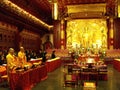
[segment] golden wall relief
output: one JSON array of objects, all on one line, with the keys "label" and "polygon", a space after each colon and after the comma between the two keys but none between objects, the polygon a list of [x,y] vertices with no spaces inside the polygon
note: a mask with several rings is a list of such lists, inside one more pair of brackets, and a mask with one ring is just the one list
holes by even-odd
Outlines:
[{"label": "golden wall relief", "polygon": [[107,33],[108,29],[107,28],[107,23],[105,19],[81,19],[77,20],[71,20],[67,22],[67,30],[66,28],[67,36],[67,47],[68,49],[73,48],[82,48],[80,47],[85,48],[107,48]]}]

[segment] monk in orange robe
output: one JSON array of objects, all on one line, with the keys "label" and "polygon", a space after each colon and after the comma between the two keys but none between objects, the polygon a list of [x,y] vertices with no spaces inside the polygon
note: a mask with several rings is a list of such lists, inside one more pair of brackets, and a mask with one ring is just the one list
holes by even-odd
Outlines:
[{"label": "monk in orange robe", "polygon": [[17,59],[15,55],[14,54],[14,50],[15,49],[11,48],[10,47],[8,55],[6,56],[7,62],[7,69],[8,73],[9,71],[13,71],[17,66]]},{"label": "monk in orange robe", "polygon": [[18,53],[18,59],[21,65],[24,66],[27,62],[26,55],[23,47],[20,47],[20,51]]},{"label": "monk in orange robe", "polygon": [[14,49],[12,48],[10,48],[8,53],[6,57],[7,63],[7,71],[8,79],[7,77],[8,81],[9,84],[9,80],[10,74],[11,73],[15,72],[15,70],[18,66],[18,62],[17,58],[14,53]]}]

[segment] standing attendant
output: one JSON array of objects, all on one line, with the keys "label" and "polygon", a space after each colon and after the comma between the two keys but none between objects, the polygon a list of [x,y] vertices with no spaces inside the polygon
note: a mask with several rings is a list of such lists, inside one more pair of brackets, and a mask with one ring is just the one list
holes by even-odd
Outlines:
[{"label": "standing attendant", "polygon": [[8,78],[7,77],[8,81],[9,84],[10,76],[9,74],[12,72],[14,72],[18,65],[16,64],[18,64],[17,59],[17,58],[14,54],[14,49],[12,48],[10,48],[8,53],[6,57],[7,63],[7,72]]},{"label": "standing attendant", "polygon": [[24,48],[22,47],[20,47],[20,51],[18,53],[18,59],[20,63],[20,66],[24,66],[27,62],[27,60]]},{"label": "standing attendant", "polygon": [[6,55],[7,63],[7,71],[9,72],[14,70],[15,68],[16,70],[17,63],[17,59],[15,55],[14,54],[14,49],[12,48],[10,48],[7,56]]}]

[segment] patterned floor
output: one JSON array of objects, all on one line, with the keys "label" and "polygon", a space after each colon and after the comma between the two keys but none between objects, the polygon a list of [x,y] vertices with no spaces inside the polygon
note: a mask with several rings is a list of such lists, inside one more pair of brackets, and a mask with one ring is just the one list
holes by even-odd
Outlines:
[{"label": "patterned floor", "polygon": [[[49,73],[48,72],[48,76],[47,80],[43,81],[39,83],[33,88],[31,89],[34,90],[83,90],[83,86],[81,86],[81,85],[75,88],[69,87],[63,87],[63,71],[62,73],[63,67],[61,67],[59,68],[53,72]],[[120,90],[120,72],[118,72],[118,71],[114,69],[112,65],[108,65],[108,81],[100,81],[99,80],[98,85],[96,90]],[[7,88],[0,88],[0,90],[10,90]]]}]

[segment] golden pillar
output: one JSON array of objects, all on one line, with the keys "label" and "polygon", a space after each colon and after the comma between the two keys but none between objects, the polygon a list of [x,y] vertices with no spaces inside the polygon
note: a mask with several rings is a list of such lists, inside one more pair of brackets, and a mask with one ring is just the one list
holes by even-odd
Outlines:
[{"label": "golden pillar", "polygon": [[109,41],[110,44],[109,45],[110,49],[113,49],[113,42],[114,44],[113,39],[113,34],[114,36],[113,31],[113,18],[109,18],[111,19],[109,20],[110,22],[110,26],[109,33],[109,37],[110,41],[109,39],[110,43]]},{"label": "golden pillar", "polygon": [[65,49],[65,24],[64,20],[61,20],[61,25],[60,29],[61,33],[61,49]]}]

